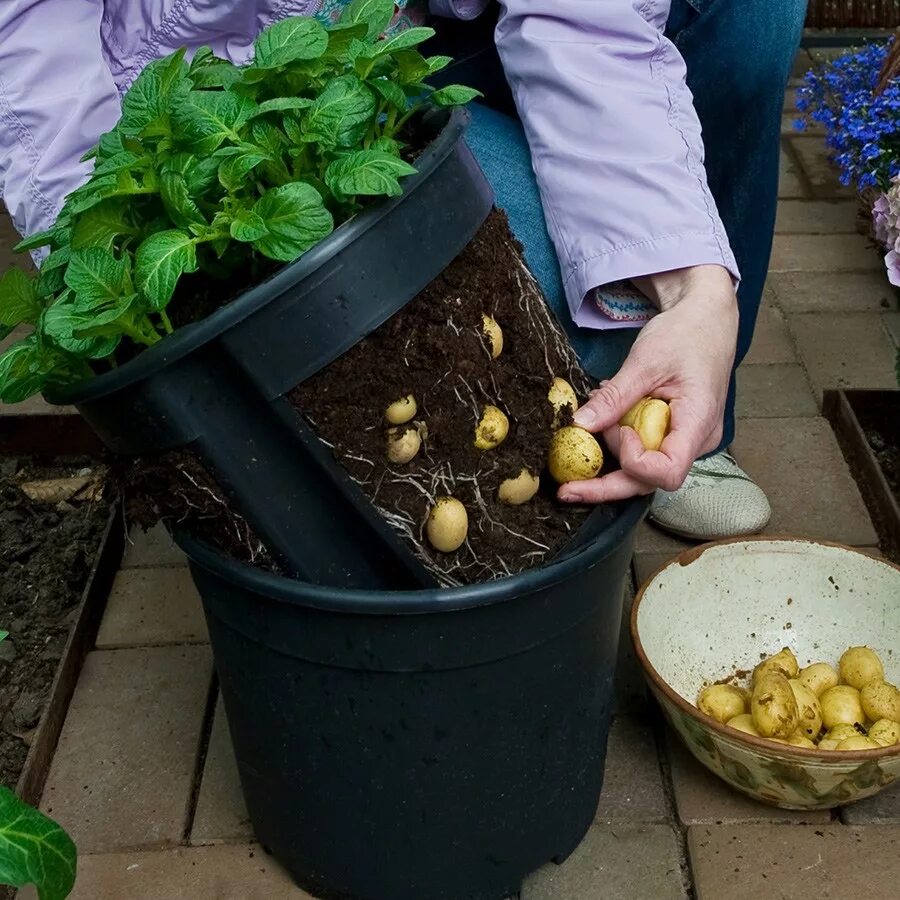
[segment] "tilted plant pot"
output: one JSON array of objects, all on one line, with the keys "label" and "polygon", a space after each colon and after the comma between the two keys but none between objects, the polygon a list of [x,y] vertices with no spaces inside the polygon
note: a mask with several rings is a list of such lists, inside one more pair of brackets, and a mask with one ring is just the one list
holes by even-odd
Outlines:
[{"label": "tilted plant pot", "polygon": [[306,889],[318,897],[348,900],[501,900],[517,892],[525,875],[551,860],[561,861],[575,849],[595,817],[602,782],[623,596],[634,531],[648,505],[645,497],[606,507],[606,529],[587,548],[543,568],[487,583],[453,589],[394,592],[330,589],[276,576],[237,562],[184,535],[178,536],[204,604],[214,656],[245,798],[257,837]]},{"label": "tilted plant pot", "polygon": [[385,201],[337,228],[333,234],[293,263],[201,321],[184,327],[118,369],[47,397],[51,402],[75,405],[111,449],[121,454],[148,454],[180,448],[193,450],[285,570],[314,583],[351,587],[406,587],[434,585],[434,579],[360,492],[283,395],[328,364],[404,307],[465,248],[492,209],[493,194],[463,138],[469,117],[463,109],[429,112],[422,123],[435,137],[415,162],[418,172],[405,181],[403,195]]}]

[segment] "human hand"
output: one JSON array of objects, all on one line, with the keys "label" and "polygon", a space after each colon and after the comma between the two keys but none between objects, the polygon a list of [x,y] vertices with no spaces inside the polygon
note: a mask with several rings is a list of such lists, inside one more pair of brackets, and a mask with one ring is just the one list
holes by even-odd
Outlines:
[{"label": "human hand", "polygon": [[[672,491],[680,487],[695,459],[717,448],[722,436],[724,408],[735,354],[738,319],[735,293],[730,274],[720,266],[699,266],[634,280],[638,287],[659,304],[661,312],[643,327],[620,371],[591,394],[586,404],[575,415],[575,423],[594,433],[600,432],[622,467],[618,471],[587,481],[571,482],[559,487],[558,496],[561,501],[596,503],[618,500],[660,489]],[[618,424],[623,415],[643,396],[653,396],[670,402],[672,428],[658,451],[645,450],[635,430]]]}]

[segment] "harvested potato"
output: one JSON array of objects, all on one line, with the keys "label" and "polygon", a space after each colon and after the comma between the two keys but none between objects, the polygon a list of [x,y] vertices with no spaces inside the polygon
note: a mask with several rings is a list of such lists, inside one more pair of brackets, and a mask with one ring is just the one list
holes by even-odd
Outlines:
[{"label": "harvested potato", "polygon": [[565,409],[568,407],[570,414],[574,414],[578,407],[578,402],[576,394],[571,384],[564,379],[555,376],[548,393],[548,399],[554,411],[554,427],[558,427],[563,418]]},{"label": "harvested potato", "polygon": [[863,687],[859,694],[863,710],[868,719],[873,722],[882,719],[887,719],[900,723],[900,690],[892,684],[884,681],[871,681]]},{"label": "harvested potato", "polygon": [[475,437],[474,444],[477,449],[484,450],[494,449],[502,443],[507,436],[509,428],[509,422],[505,413],[496,406],[490,405],[483,408],[482,416],[475,429]]},{"label": "harvested potato", "polygon": [[669,431],[671,416],[669,404],[664,400],[647,397],[640,401],[620,419],[620,425],[632,427],[637,433],[645,449],[650,450],[658,450]]},{"label": "harvested potato", "polygon": [[836,749],[839,751],[853,751],[873,749],[880,749],[880,745],[869,737],[861,734],[856,735],[848,738],[837,745]]},{"label": "harvested potato", "polygon": [[523,468],[517,477],[506,479],[500,483],[497,493],[498,500],[502,503],[509,505],[521,505],[532,499],[540,487],[540,482],[538,476]]},{"label": "harvested potato", "polygon": [[829,664],[822,662],[818,662],[801,669],[797,677],[807,687],[818,697],[826,690],[837,685],[839,681],[838,672]]},{"label": "harvested potato", "polygon": [[597,475],[603,465],[603,453],[595,438],[588,432],[576,426],[567,426],[556,431],[551,440],[548,457],[548,467],[551,475],[558,483],[562,484],[572,481],[591,479]]},{"label": "harvested potato", "polygon": [[431,545],[440,552],[454,552],[465,542],[468,528],[468,518],[466,508],[458,499],[448,496],[438,497],[430,512],[426,524],[426,534]]},{"label": "harvested potato", "polygon": [[758,679],[765,675],[773,673],[780,673],[789,679],[796,678],[799,672],[799,666],[794,653],[786,647],[776,654],[760,662],[754,669],[752,675],[751,682],[754,686]]},{"label": "harvested potato", "polygon": [[816,749],[816,744],[801,730],[797,730],[784,742],[790,745],[798,747],[802,747],[808,749]]},{"label": "harvested potato", "polygon": [[753,723],[752,715],[748,713],[744,713],[733,718],[726,722],[727,726],[754,736],[760,736],[756,727]]},{"label": "harvested potato", "polygon": [[421,448],[422,438],[419,427],[411,426],[396,426],[389,429],[387,433],[387,456],[390,461],[397,464],[404,464],[412,460],[417,454]]},{"label": "harvested potato", "polygon": [[818,737],[822,727],[822,713],[819,701],[815,693],[798,679],[790,679],[789,682],[798,705],[800,720],[799,730],[809,739]]},{"label": "harvested potato", "polygon": [[880,659],[876,653],[867,647],[850,647],[841,657],[839,667],[840,678],[843,683],[859,690],[871,681],[884,681],[884,670]]},{"label": "harvested potato", "polygon": [[880,719],[873,724],[869,729],[869,737],[881,746],[891,746],[900,743],[900,722],[885,719]]},{"label": "harvested potato", "polygon": [[493,317],[486,314],[482,314],[482,320],[483,324],[482,329],[488,345],[492,359],[496,359],[501,355],[504,345],[503,332],[499,325]]},{"label": "harvested potato", "polygon": [[698,697],[697,706],[703,713],[723,724],[746,712],[746,703],[744,694],[737,688],[728,684],[714,684],[703,688]]},{"label": "harvested potato", "polygon": [[865,714],[862,708],[859,691],[854,687],[847,685],[839,685],[826,690],[820,699],[823,721],[826,728],[831,729],[838,725],[844,724],[851,725],[863,725],[865,721]]},{"label": "harvested potato", "polygon": [[836,739],[822,738],[816,746],[820,750],[831,751],[836,750],[840,742]]},{"label": "harvested potato", "polygon": [[762,737],[787,738],[797,730],[800,720],[800,715],[798,705],[789,681],[785,675],[776,671],[761,676],[756,682],[751,699],[751,711],[754,724]]},{"label": "harvested potato", "polygon": [[385,411],[384,416],[385,420],[392,425],[402,425],[412,420],[418,411],[418,406],[415,398],[411,393],[395,401],[389,405]]},{"label": "harvested potato", "polygon": [[854,725],[843,723],[830,728],[823,737],[823,739],[832,740],[838,743],[848,738],[856,735],[860,733]]}]

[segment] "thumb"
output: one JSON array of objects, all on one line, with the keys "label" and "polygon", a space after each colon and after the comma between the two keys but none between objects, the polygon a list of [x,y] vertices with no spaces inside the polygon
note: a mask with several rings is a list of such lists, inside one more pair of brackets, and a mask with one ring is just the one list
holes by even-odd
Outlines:
[{"label": "thumb", "polygon": [[601,383],[600,387],[592,392],[588,400],[574,415],[575,424],[591,432],[602,431],[617,424],[627,411],[652,390],[652,384],[649,371],[628,357],[620,370],[612,379]]}]

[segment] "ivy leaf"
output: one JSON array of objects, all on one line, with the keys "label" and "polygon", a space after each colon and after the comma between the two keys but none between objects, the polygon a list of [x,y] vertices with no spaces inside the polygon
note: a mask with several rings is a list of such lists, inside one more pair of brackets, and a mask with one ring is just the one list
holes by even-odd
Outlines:
[{"label": "ivy leaf", "polygon": [[[36,334],[31,334],[11,345],[0,357],[0,402],[14,404],[40,392],[46,381],[46,375],[41,364],[41,348]],[[30,864],[40,860],[41,851],[29,834],[19,839],[17,848],[6,833],[16,817],[17,807],[10,802],[8,795],[18,802],[7,788],[0,786],[0,883],[23,885],[30,882],[33,871]],[[66,894],[56,894],[61,898]]]},{"label": "ivy leaf", "polygon": [[247,209],[241,209],[236,214],[230,225],[230,232],[233,238],[239,241],[250,243],[258,240],[268,234],[268,229],[265,222],[259,214],[253,210]]},{"label": "ivy leaf", "polygon": [[0,279],[0,325],[5,326],[10,329],[22,323],[34,324],[41,310],[37,294],[35,280],[16,268],[10,268]]},{"label": "ivy leaf", "polygon": [[[72,248],[77,250],[93,247],[99,247],[109,251],[113,249],[116,238],[122,235],[136,235],[138,230],[128,223],[125,217],[129,202],[121,198],[110,198],[99,203],[81,215],[75,223],[72,236]],[[46,265],[46,260],[41,268],[42,274]]]},{"label": "ivy leaf", "polygon": [[398,178],[417,172],[415,168],[393,154],[380,150],[362,150],[331,162],[325,173],[325,182],[336,196],[355,196],[359,195],[374,196],[384,195],[391,196],[398,196],[403,193]]},{"label": "ivy leaf", "polygon": [[276,111],[299,110],[309,108],[313,102],[311,99],[300,97],[281,97],[265,101],[260,104],[251,117],[252,119],[270,112]]},{"label": "ivy leaf", "polygon": [[399,32],[385,40],[377,42],[374,48],[375,55],[380,56],[388,55],[416,46],[433,37],[435,33],[434,29],[427,27],[412,27]]},{"label": "ivy leaf", "polygon": [[305,140],[320,142],[327,146],[351,146],[361,139],[376,111],[376,103],[373,93],[354,75],[344,75],[330,80],[309,110],[304,121]]},{"label": "ivy leaf", "polygon": [[188,147],[198,154],[212,153],[227,139],[235,141],[241,140],[237,132],[255,110],[256,105],[253,100],[230,91],[214,92],[191,91],[186,100],[173,110],[173,120],[176,130],[176,138],[183,140]]},{"label": "ivy leaf", "polygon": [[179,230],[166,230],[152,235],[143,241],[138,247],[135,253],[135,275],[138,286],[152,307],[157,310],[164,309],[171,299],[178,280],[183,273],[197,271],[195,240],[191,236]]},{"label": "ivy leaf", "polygon": [[234,148],[239,151],[225,159],[221,164],[218,171],[218,176],[221,183],[226,189],[232,192],[236,191],[244,185],[248,174],[260,163],[270,158],[264,151],[252,145],[248,145],[241,148]]},{"label": "ivy leaf", "polygon": [[265,29],[256,39],[254,65],[258,68],[267,69],[276,68],[298,60],[309,60],[319,58],[325,51],[328,44],[328,35],[324,27],[314,18],[299,16],[293,16],[284,19]]},{"label": "ivy leaf", "polygon": [[179,228],[187,228],[193,224],[206,224],[206,220],[190,193],[185,177],[180,171],[163,171],[160,177],[160,197],[168,215]]},{"label": "ivy leaf", "polygon": [[432,102],[439,106],[445,107],[449,106],[464,105],[472,100],[483,96],[482,93],[472,88],[461,85],[449,85],[434,92],[431,96]]},{"label": "ivy leaf", "polygon": [[366,82],[373,89],[386,101],[395,107],[400,110],[405,110],[408,104],[408,101],[405,93],[396,83],[386,79],[377,79]]},{"label": "ivy leaf", "polygon": [[100,248],[89,248],[83,250],[73,251],[64,276],[65,283],[83,301],[91,303],[113,302],[119,298],[126,289],[126,278],[127,264],[125,259],[117,259],[107,250]]},{"label": "ivy leaf", "polygon": [[370,41],[374,41],[385,31],[395,15],[395,6],[393,0],[352,0],[343,13],[339,21],[340,25],[363,23],[368,27],[367,36]]},{"label": "ivy leaf", "polygon": [[333,228],[333,220],[318,191],[310,185],[302,182],[294,182],[268,191],[254,205],[253,210],[263,222],[267,230],[267,234],[255,240],[252,245],[267,257],[280,261],[291,261],[330,234]]}]

